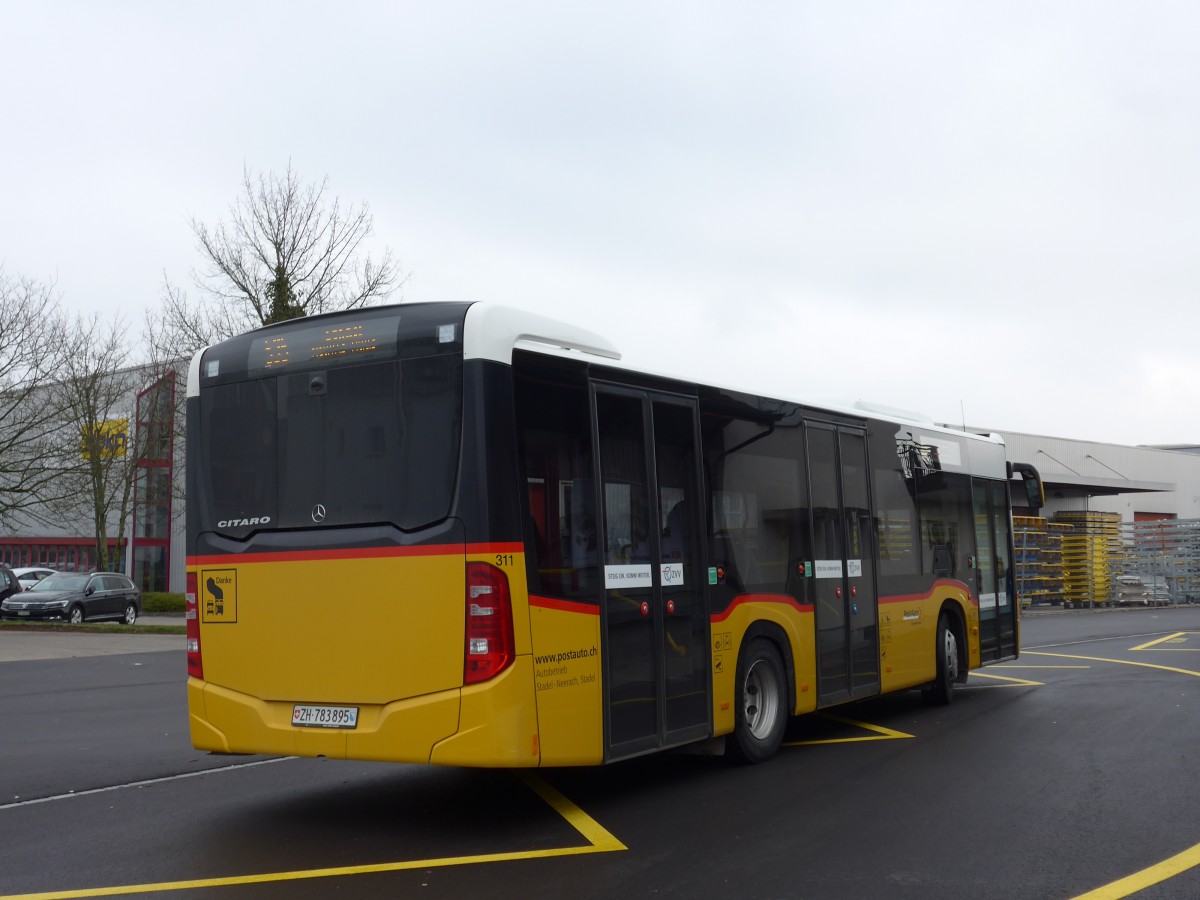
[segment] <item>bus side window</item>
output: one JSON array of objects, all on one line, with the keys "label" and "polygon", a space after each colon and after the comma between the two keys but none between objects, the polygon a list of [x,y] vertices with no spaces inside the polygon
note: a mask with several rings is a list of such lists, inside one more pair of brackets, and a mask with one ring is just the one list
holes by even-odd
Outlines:
[{"label": "bus side window", "polygon": [[689,537],[687,530],[688,522],[686,500],[680,500],[671,507],[666,519],[666,524],[663,530],[661,550],[663,562],[677,561],[683,558],[684,551]]},{"label": "bus side window", "polygon": [[597,600],[600,582],[592,469],[589,403],[585,383],[558,372],[553,378],[539,379],[533,371],[519,370],[513,378],[520,460],[526,485],[525,549],[530,590],[552,596],[583,600]]},{"label": "bus side window", "polygon": [[955,473],[939,473],[939,479],[927,486],[923,483],[918,486],[917,497],[922,546],[927,550],[923,572],[939,577],[963,578],[970,568],[968,558],[973,552],[974,543],[971,534],[959,534],[959,522],[974,522],[974,515],[971,505],[970,477]]},{"label": "bus side window", "polygon": [[704,423],[707,452],[716,461],[709,473],[712,492],[713,533],[710,537],[710,565],[725,566],[727,584],[739,592],[788,593],[802,600],[805,584],[795,573],[809,557],[808,500],[805,479],[803,434],[798,421],[792,428],[780,422],[769,428],[759,423],[737,419],[721,422],[710,420]]},{"label": "bus side window", "polygon": [[950,544],[934,544],[931,549],[932,557],[932,574],[938,577],[950,577],[955,574],[954,567],[953,551]]}]

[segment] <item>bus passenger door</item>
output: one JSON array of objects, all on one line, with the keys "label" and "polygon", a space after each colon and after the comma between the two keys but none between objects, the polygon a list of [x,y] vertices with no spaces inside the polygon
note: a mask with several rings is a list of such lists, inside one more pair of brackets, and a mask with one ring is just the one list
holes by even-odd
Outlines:
[{"label": "bus passenger door", "polygon": [[859,429],[807,423],[807,434],[813,521],[813,570],[817,643],[818,705],[826,706],[879,693],[880,685],[874,534],[870,501],[865,434]]},{"label": "bus passenger door", "polygon": [[698,410],[692,399],[599,385],[594,390],[599,471],[601,523],[598,533],[602,549],[605,581],[602,642],[607,761],[704,738],[711,734],[708,621],[700,563],[704,505],[700,501]]},{"label": "bus passenger door", "polygon": [[972,484],[973,509],[975,522],[976,554],[974,571],[980,612],[980,662],[988,662],[1015,657],[1017,650],[1017,606],[1010,581],[1011,569],[1007,488],[1004,483],[975,480]]}]

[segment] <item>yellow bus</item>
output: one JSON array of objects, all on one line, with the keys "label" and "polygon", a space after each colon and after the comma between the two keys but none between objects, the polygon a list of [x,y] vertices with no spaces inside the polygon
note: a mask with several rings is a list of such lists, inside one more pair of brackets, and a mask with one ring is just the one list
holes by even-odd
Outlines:
[{"label": "yellow bus", "polygon": [[489,304],[427,303],[339,312],[266,327],[205,349],[190,364],[187,395],[188,699],[192,742],[200,750],[473,766],[598,765],[688,743],[755,763],[777,751],[789,717],[888,692],[917,688],[944,704],[972,668],[1018,655],[1018,605],[1012,589],[1011,484],[1029,509],[1040,503],[1036,471],[1007,463],[1001,439],[944,428],[917,416],[859,405],[836,409],[633,370],[607,339],[572,325]]}]

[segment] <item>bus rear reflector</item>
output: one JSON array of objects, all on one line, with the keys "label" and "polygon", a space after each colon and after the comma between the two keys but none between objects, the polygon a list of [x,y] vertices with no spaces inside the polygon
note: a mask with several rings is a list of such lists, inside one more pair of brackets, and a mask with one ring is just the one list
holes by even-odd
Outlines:
[{"label": "bus rear reflector", "polygon": [[514,646],[511,600],[507,576],[498,568],[482,562],[468,562],[466,573],[466,615],[464,685],[480,683],[497,675],[513,662]]},{"label": "bus rear reflector", "polygon": [[198,579],[196,572],[188,572],[186,582],[186,594],[185,611],[187,670],[189,676],[199,679],[203,679],[203,665],[200,644],[199,617],[198,613],[197,590]]}]

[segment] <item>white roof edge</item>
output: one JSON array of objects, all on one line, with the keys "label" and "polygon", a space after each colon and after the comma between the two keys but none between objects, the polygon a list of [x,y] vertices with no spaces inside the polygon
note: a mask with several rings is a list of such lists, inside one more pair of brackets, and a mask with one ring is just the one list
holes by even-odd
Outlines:
[{"label": "white roof edge", "polygon": [[607,338],[593,332],[558,320],[506,306],[481,303],[475,303],[468,309],[465,320],[463,354],[465,359],[482,358],[510,364],[514,347],[520,344],[532,344],[575,351],[612,360],[620,360],[621,354]]},{"label": "white roof edge", "polygon": [[922,413],[859,399],[853,405],[856,410],[869,413],[880,414],[894,420],[910,421],[915,423],[932,426],[936,424],[932,417]]},{"label": "white roof edge", "polygon": [[203,355],[208,348],[207,346],[197,351],[192,357],[188,370],[186,393],[187,398],[199,396],[200,374],[200,362]]}]

